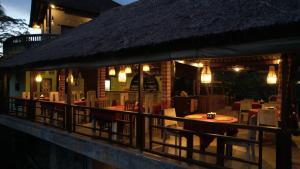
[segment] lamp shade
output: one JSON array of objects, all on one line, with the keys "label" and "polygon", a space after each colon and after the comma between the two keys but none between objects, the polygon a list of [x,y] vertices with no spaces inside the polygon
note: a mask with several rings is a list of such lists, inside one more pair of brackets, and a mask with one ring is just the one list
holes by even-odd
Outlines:
[{"label": "lamp shade", "polygon": [[111,76],[115,76],[116,74],[115,68],[114,67],[110,67],[109,70],[109,75]]},{"label": "lamp shade", "polygon": [[42,81],[42,77],[40,73],[39,72],[35,78],[36,83],[37,82],[41,82]]},{"label": "lamp shade", "polygon": [[125,69],[125,73],[127,74],[131,74],[132,72],[132,70],[130,66],[126,66]]},{"label": "lamp shade", "polygon": [[267,84],[276,84],[277,82],[277,76],[275,70],[275,66],[269,66],[269,71],[267,77]]},{"label": "lamp shade", "polygon": [[150,70],[150,65],[148,64],[144,64],[143,67],[143,71],[145,72],[149,72]]},{"label": "lamp shade", "polygon": [[74,78],[72,74],[73,73],[69,73],[66,80],[69,84],[69,81],[72,85],[74,82]]},{"label": "lamp shade", "polygon": [[118,81],[121,82],[126,82],[126,74],[124,70],[120,70],[118,74]]},{"label": "lamp shade", "polygon": [[204,66],[201,73],[201,83],[205,83],[206,84],[211,83],[212,79],[212,76],[211,71],[209,66]]}]

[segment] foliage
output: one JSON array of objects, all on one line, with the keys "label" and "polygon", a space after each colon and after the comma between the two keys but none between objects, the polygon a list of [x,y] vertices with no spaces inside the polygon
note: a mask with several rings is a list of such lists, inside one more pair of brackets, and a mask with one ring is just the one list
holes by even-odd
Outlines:
[{"label": "foliage", "polygon": [[[23,34],[28,34],[28,25],[26,24],[24,19],[16,19],[6,15],[4,11],[4,9],[2,5],[0,3],[0,48],[4,47],[3,46],[3,42],[8,38],[13,36],[17,36]],[[0,53],[0,57],[2,57],[3,53],[1,51]]]}]

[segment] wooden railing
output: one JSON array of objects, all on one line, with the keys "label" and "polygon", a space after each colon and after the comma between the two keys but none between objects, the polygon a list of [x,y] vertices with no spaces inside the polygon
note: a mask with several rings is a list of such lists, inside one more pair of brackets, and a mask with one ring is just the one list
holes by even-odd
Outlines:
[{"label": "wooden railing", "polygon": [[[293,132],[299,133],[299,131],[292,131],[285,133],[281,128],[243,125],[239,124],[216,123],[206,122],[177,117],[149,114],[144,114],[128,111],[123,111],[101,108],[96,108],[43,101],[14,98],[10,98],[9,103],[8,114],[17,117],[86,136],[96,139],[107,140],[108,142],[115,143],[139,149],[143,151],[170,158],[211,168],[232,168],[226,164],[229,162],[241,163],[247,166],[255,166],[260,169],[264,167],[263,145],[265,134],[270,134],[277,138],[273,148],[277,159],[272,163],[278,168],[282,168],[282,166],[288,166],[284,168],[289,168],[290,161],[282,156],[280,151],[283,147],[283,145],[288,144]],[[252,145],[258,149],[258,154],[253,158],[244,158],[232,155],[232,146],[235,142],[241,145]],[[255,137],[251,138],[240,136],[235,133],[231,134],[220,133],[215,131],[207,130],[188,129],[183,126],[191,125],[196,126],[207,126],[216,129],[229,129],[235,131],[256,132]],[[195,139],[201,140],[201,138],[211,138],[216,139],[216,147],[212,150],[205,150],[201,149],[201,142],[195,143]],[[177,123],[182,128],[167,127],[163,124],[172,121]],[[166,133],[171,133],[177,138],[174,142],[166,141]],[[207,161],[204,157],[216,159]],[[138,119],[142,121],[137,123]],[[292,147],[289,144],[288,149]]]},{"label": "wooden railing", "polygon": [[11,37],[5,40],[3,44],[3,49],[4,55],[8,55],[19,47],[29,48],[34,46],[39,45],[57,37],[59,35],[49,34],[31,34],[29,35],[23,35]]}]

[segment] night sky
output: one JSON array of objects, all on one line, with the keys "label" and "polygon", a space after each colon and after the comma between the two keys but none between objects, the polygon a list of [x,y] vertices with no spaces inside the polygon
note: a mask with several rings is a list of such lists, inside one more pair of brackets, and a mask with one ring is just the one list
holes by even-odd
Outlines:
[{"label": "night sky", "polygon": [[[0,4],[4,7],[5,11],[5,12],[8,16],[12,16],[12,17],[21,19],[25,19],[28,24],[29,22],[30,12],[31,4],[31,0],[0,0]],[[119,3],[124,5],[133,2],[137,0],[113,0]],[[30,32],[33,33],[39,33],[39,30],[30,29]]]}]

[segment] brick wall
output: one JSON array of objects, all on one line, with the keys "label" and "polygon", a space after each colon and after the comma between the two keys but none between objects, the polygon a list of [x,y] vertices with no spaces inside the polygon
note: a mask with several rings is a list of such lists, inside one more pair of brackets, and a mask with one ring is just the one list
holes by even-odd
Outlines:
[{"label": "brick wall", "polygon": [[60,70],[58,74],[58,82],[59,80],[58,84],[59,100],[61,101],[65,100],[65,86],[66,74],[65,70]]},{"label": "brick wall", "polygon": [[104,98],[105,96],[105,86],[106,72],[106,68],[104,67],[102,68],[98,68],[97,73],[97,97],[100,98]]},{"label": "brick wall", "polygon": [[171,100],[172,82],[172,78],[171,80],[172,74],[172,62],[170,61],[166,61],[161,63],[161,74],[162,92],[162,99],[161,97],[162,103],[162,109],[169,108],[173,105],[171,105]]}]

